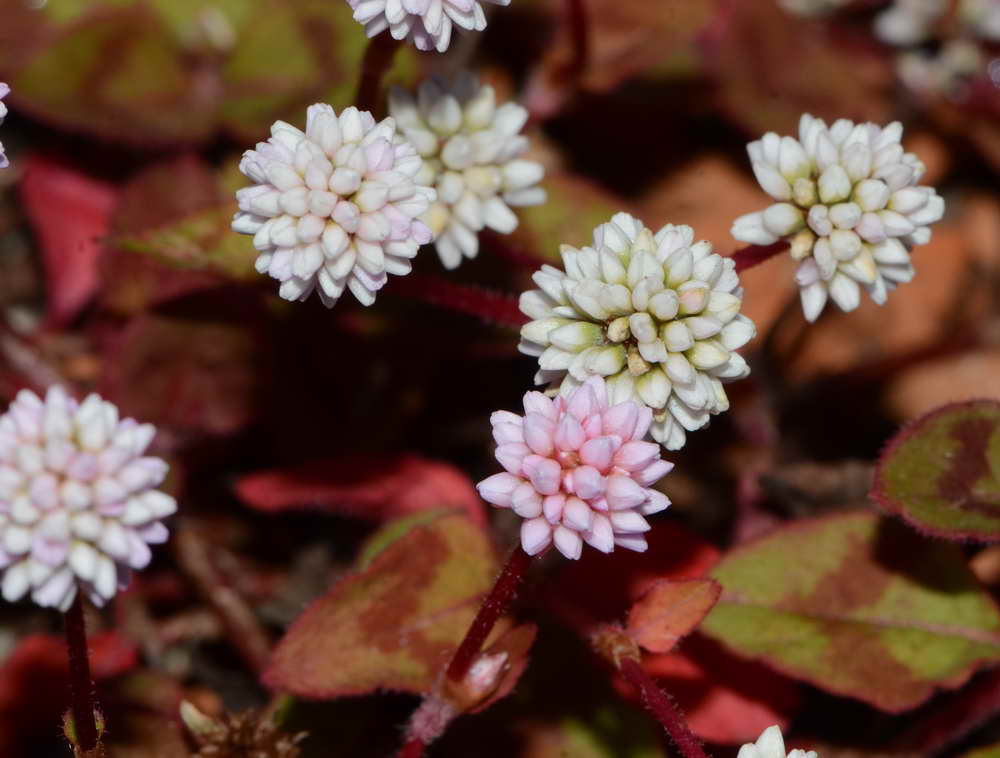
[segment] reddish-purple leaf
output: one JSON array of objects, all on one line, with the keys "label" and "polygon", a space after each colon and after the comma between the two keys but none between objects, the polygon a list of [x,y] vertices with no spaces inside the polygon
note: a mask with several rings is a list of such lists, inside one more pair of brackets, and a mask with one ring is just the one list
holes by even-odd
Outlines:
[{"label": "reddish-purple leaf", "polygon": [[721,592],[721,586],[712,579],[668,580],[657,581],[631,608],[628,618],[627,632],[633,640],[648,651],[656,653],[665,653],[672,649],[682,637],[686,636],[698,626],[717,601]]},{"label": "reddish-purple leaf", "polygon": [[1000,541],[1000,402],[993,400],[979,400],[944,406],[914,421],[892,439],[881,456],[877,466],[871,496],[886,511],[899,516],[917,530],[935,536],[961,540]]},{"label": "reddish-purple leaf", "polygon": [[29,157],[24,162],[24,175],[20,188],[25,210],[38,237],[45,271],[48,298],[47,319],[55,327],[71,320],[94,296],[99,286],[98,262],[103,250],[112,212],[120,195],[109,185],[47,158]]},{"label": "reddish-purple leaf", "polygon": [[319,508],[378,521],[384,521],[429,509],[462,508],[476,523],[485,524],[484,508],[471,481],[459,468],[445,462],[430,460],[414,454],[395,455],[354,455],[310,462],[292,468],[263,471],[242,477],[236,484],[236,493],[245,503],[260,510],[271,511],[308,507]]}]

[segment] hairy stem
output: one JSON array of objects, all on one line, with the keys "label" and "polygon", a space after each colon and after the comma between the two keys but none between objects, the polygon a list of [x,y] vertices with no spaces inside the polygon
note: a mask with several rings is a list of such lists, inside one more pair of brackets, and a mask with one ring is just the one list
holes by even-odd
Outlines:
[{"label": "hairy stem", "polygon": [[671,698],[666,694],[646,672],[639,661],[632,658],[625,658],[619,662],[619,669],[626,680],[639,690],[643,705],[661,724],[679,750],[684,758],[708,758],[700,742],[692,732]]},{"label": "hairy stem", "polygon": [[369,111],[377,118],[383,113],[382,81],[391,67],[396,52],[402,44],[402,40],[396,40],[387,32],[383,32],[370,40],[363,56],[354,103],[359,110]]},{"label": "hairy stem", "polygon": [[90,669],[82,595],[78,590],[75,600],[65,615],[65,632],[69,662],[71,693],[71,709],[77,746],[84,755],[96,749],[98,742],[98,735],[95,717],[95,690]]},{"label": "hairy stem", "polygon": [[490,323],[518,329],[529,320],[520,310],[516,296],[472,285],[452,281],[443,277],[430,275],[412,274],[393,281],[391,292],[455,311],[479,317]]},{"label": "hairy stem", "polygon": [[786,241],[779,241],[766,246],[750,245],[736,251],[730,256],[735,262],[735,268],[738,273],[755,266],[769,259],[786,250],[789,246]]},{"label": "hairy stem", "polygon": [[483,644],[499,618],[508,608],[533,559],[519,546],[514,549],[491,590],[484,601],[464,638],[447,668],[446,674],[449,679],[456,682],[462,680],[480,653]]}]

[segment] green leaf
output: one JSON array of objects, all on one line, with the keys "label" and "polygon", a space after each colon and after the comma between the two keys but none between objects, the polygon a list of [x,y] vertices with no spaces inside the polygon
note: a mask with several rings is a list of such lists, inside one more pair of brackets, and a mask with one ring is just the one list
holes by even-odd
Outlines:
[{"label": "green leaf", "polygon": [[905,711],[925,701],[936,688],[957,688],[983,663],[1000,660],[1000,611],[969,570],[961,550],[953,544],[928,540],[893,521],[865,512],[850,512],[824,518],[802,520],[727,553],[711,575],[724,586],[721,598],[700,629],[743,655],[762,660],[783,672],[834,693],[854,697],[889,712]]},{"label": "green leaf", "polygon": [[1000,401],[980,400],[945,406],[922,417],[901,431],[889,444],[878,462],[871,497],[886,510],[900,517],[920,531],[951,539],[1000,540]]},{"label": "green leaf", "polygon": [[416,524],[374,557],[363,569],[343,580],[317,601],[298,619],[279,644],[264,678],[268,686],[308,698],[330,698],[389,690],[423,693],[433,690],[442,669],[467,630],[483,596],[495,578],[498,565],[486,532],[462,515],[445,514],[428,523]]}]

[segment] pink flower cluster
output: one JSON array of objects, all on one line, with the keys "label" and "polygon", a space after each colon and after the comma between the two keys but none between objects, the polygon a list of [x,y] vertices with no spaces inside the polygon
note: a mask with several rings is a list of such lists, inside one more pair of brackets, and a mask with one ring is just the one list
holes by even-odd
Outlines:
[{"label": "pink flower cluster", "polygon": [[498,445],[495,455],[507,472],[493,475],[477,485],[481,496],[490,504],[511,509],[524,519],[521,530],[522,547],[529,555],[536,555],[553,543],[566,558],[579,559],[584,542],[607,554],[617,546],[641,552],[648,548],[644,534],[650,527],[644,516],[664,510],[671,503],[666,496],[651,487],[674,467],[660,457],[660,445],[643,440],[652,421],[652,410],[629,400],[609,408],[606,384],[602,377],[592,377],[567,397],[549,398],[536,390],[524,396],[524,417],[503,410],[492,414],[493,435]]}]

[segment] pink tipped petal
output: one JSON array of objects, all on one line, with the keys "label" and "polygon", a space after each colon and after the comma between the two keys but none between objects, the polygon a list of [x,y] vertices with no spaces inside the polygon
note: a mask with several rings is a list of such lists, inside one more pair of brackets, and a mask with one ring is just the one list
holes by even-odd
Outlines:
[{"label": "pink tipped petal", "polygon": [[640,441],[629,441],[622,445],[614,456],[613,462],[615,466],[630,472],[634,472],[644,469],[659,458],[660,446],[655,443]]},{"label": "pink tipped petal", "polygon": [[569,397],[567,401],[567,412],[579,420],[583,420],[597,410],[597,401],[591,384],[587,383],[577,388]]},{"label": "pink tipped petal", "polygon": [[530,483],[526,482],[517,487],[514,491],[511,497],[511,506],[515,513],[523,518],[536,518],[540,516],[542,512],[542,498]]},{"label": "pink tipped petal", "polygon": [[508,423],[501,423],[493,425],[493,435],[495,442],[499,445],[510,443],[524,443],[524,436],[522,426]]},{"label": "pink tipped petal", "polygon": [[586,435],[583,427],[577,419],[572,415],[567,414],[562,417],[558,425],[555,429],[555,445],[559,450],[566,451],[575,451],[579,449],[586,440]]},{"label": "pink tipped petal", "polygon": [[525,416],[523,430],[524,440],[528,447],[536,454],[542,456],[550,456],[554,450],[554,444],[553,439],[556,426],[552,420],[538,413],[531,412]]},{"label": "pink tipped petal", "polygon": [[575,561],[581,557],[583,541],[579,533],[564,526],[557,526],[554,532],[554,537],[556,548],[567,558]]},{"label": "pink tipped petal", "polygon": [[538,413],[548,418],[554,422],[558,419],[558,414],[553,404],[553,401],[540,392],[534,391],[525,394],[523,404],[526,415],[530,413]]},{"label": "pink tipped petal", "polygon": [[614,511],[609,514],[610,520],[616,534],[641,533],[648,531],[651,527],[642,515],[633,510],[626,510],[622,511]]},{"label": "pink tipped petal", "polygon": [[633,474],[633,478],[643,487],[651,487],[673,469],[673,463],[663,460],[658,460],[651,463],[639,472]]},{"label": "pink tipped petal", "polygon": [[615,474],[608,477],[607,492],[606,496],[612,511],[620,511],[634,508],[646,502],[647,498],[646,491],[633,480],[625,475]]},{"label": "pink tipped petal", "polygon": [[498,447],[495,454],[498,461],[509,473],[517,475],[521,473],[524,459],[532,453],[526,445],[518,443],[508,443]]},{"label": "pink tipped petal", "polygon": [[563,512],[562,522],[565,526],[570,528],[579,532],[585,532],[590,530],[593,524],[594,514],[590,507],[581,499],[574,497],[568,497]]},{"label": "pink tipped petal", "polygon": [[601,552],[608,553],[612,552],[614,548],[614,533],[610,520],[606,516],[599,514],[595,514],[591,530],[583,535],[587,543]]},{"label": "pink tipped petal", "polygon": [[589,440],[581,446],[579,453],[582,462],[602,472],[607,471],[610,466],[618,445],[616,443],[617,437],[607,436]]},{"label": "pink tipped petal", "polygon": [[543,510],[545,519],[552,524],[557,524],[562,520],[563,510],[567,499],[565,495],[561,494],[546,496],[543,502]]},{"label": "pink tipped petal", "polygon": [[603,433],[609,435],[616,435],[623,439],[632,439],[638,419],[639,408],[635,403],[630,401],[613,406],[603,414]]},{"label": "pink tipped petal", "polygon": [[529,555],[533,556],[540,553],[552,543],[552,529],[545,519],[536,518],[522,522],[521,528],[521,542],[523,550]]},{"label": "pink tipped petal", "polygon": [[480,482],[477,486],[480,496],[487,502],[500,507],[510,507],[512,503],[512,495],[515,489],[523,483],[521,479],[509,473],[498,473]]},{"label": "pink tipped petal", "polygon": [[635,429],[631,437],[634,440],[640,440],[645,438],[653,421],[653,412],[651,408],[644,406],[638,410],[638,417]]},{"label": "pink tipped petal", "polygon": [[587,379],[583,386],[589,387],[594,403],[594,412],[600,412],[608,409],[608,396],[606,383],[600,376],[592,376]]},{"label": "pink tipped petal", "polygon": [[614,541],[617,546],[637,552],[646,552],[648,545],[644,536],[630,534],[628,535],[616,536]]},{"label": "pink tipped petal", "polygon": [[580,498],[589,501],[604,494],[606,485],[604,476],[594,467],[583,465],[573,470],[571,478],[572,491]]},{"label": "pink tipped petal", "polygon": [[647,490],[649,497],[649,501],[640,508],[643,515],[651,515],[663,511],[671,505],[671,502],[667,496],[660,492],[655,490]]},{"label": "pink tipped petal", "polygon": [[561,467],[555,460],[535,455],[531,455],[524,459],[523,470],[526,476],[530,479],[532,484],[541,495],[553,495],[559,491],[561,480]]}]

